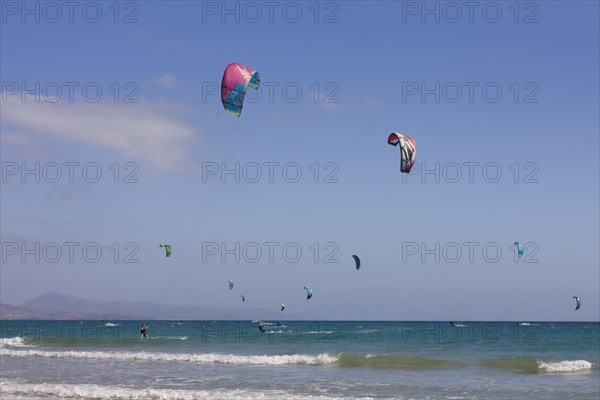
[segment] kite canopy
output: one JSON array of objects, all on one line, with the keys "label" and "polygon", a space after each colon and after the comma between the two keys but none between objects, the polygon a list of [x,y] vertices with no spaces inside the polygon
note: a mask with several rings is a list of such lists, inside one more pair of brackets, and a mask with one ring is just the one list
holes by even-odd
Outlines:
[{"label": "kite canopy", "polygon": [[416,160],[416,144],[415,140],[411,137],[397,132],[392,132],[388,138],[388,144],[395,146],[400,145],[401,163],[401,172],[405,173],[409,173],[413,166]]},{"label": "kite canopy", "polygon": [[242,295],[240,295],[241,298],[244,303],[245,301],[245,297]]},{"label": "kite canopy", "polygon": [[361,262],[359,257],[356,255],[354,255],[350,256],[354,259],[355,263],[355,267],[357,271],[359,270],[361,266]]},{"label": "kite canopy", "polygon": [[281,311],[284,311],[286,306],[284,305],[286,304],[281,304]]},{"label": "kite canopy", "polygon": [[164,247],[166,252],[166,257],[170,257],[172,252],[171,246],[168,244],[163,244],[165,243],[161,244],[160,243],[159,247]]},{"label": "kite canopy", "polygon": [[252,70],[244,65],[237,63],[231,63],[226,68],[222,79],[221,90],[222,104],[227,112],[235,116],[239,117],[241,113],[246,92],[248,86],[254,89],[258,89],[260,81],[259,73]]},{"label": "kite canopy", "polygon": [[519,257],[523,255],[524,253],[524,247],[518,242],[514,242],[514,245],[518,252]]},{"label": "kite canopy", "polygon": [[576,299],[576,306],[575,310],[578,310],[581,306],[581,301],[579,297],[575,296],[572,297],[575,299]]},{"label": "kite canopy", "polygon": [[303,288],[306,290],[307,296],[307,300],[310,300],[312,298],[313,292],[311,288],[305,287]]},{"label": "kite canopy", "polygon": [[234,283],[233,282],[229,280],[228,283],[229,290],[232,290],[234,286]]}]

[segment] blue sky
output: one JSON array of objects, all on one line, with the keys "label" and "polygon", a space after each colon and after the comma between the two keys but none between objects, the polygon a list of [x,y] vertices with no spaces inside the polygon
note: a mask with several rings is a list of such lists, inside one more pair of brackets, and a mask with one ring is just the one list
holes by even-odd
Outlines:
[{"label": "blue sky", "polygon": [[[428,7],[439,10],[439,22],[417,2],[306,2],[278,3],[271,18],[264,3],[226,3],[234,13],[224,13],[222,2],[120,2],[118,17],[110,3],[95,3],[70,13],[19,2],[3,3],[1,31],[2,238],[0,301],[16,304],[52,290],[99,300],[151,301],[170,304],[239,307],[239,293],[253,306],[276,309],[283,301],[290,311],[331,319],[598,320],[600,315],[599,202],[599,7],[597,2],[521,2],[518,16],[513,2],[482,2],[471,20],[464,5],[459,19],[445,3],[428,2]],[[224,112],[217,89],[226,65],[237,61],[261,73],[261,91],[250,90],[240,119]],[[385,143],[392,130],[413,136],[417,143],[417,172],[407,177],[399,173],[399,150]],[[253,253],[240,254],[240,262],[205,253],[212,242],[234,249],[236,244],[250,252],[256,242],[263,252],[256,263],[247,262]],[[234,168],[237,162],[247,175],[206,176],[207,167]],[[102,255],[95,264],[84,259],[80,248],[89,243],[101,245]],[[302,249],[302,258],[293,264],[280,253],[285,244]],[[515,262],[512,242],[528,243],[525,256]],[[40,182],[32,175],[21,176],[21,168],[34,168],[40,164]],[[303,175],[293,184],[294,168],[283,178],[282,167],[288,163]],[[62,255],[50,263],[52,257],[50,243],[61,243]],[[39,264],[20,244],[33,248],[39,242]],[[64,242],[79,242],[71,263]],[[174,256],[167,258],[157,244],[172,243]],[[359,254],[364,267],[356,272],[349,254]],[[65,162],[79,162],[72,183]],[[440,179],[420,173],[438,164]],[[138,263],[124,263],[124,256],[134,249]],[[311,285],[316,295],[307,303],[303,287]],[[573,295],[581,296],[584,306],[575,314]],[[272,263],[265,242],[277,242]],[[423,249],[434,249],[438,242],[440,263]],[[497,245],[503,250],[497,262],[489,262]],[[55,162],[61,166],[61,178],[53,181]],[[227,291],[227,279],[237,282],[234,294]],[[467,255],[470,243],[476,242],[472,263]],[[80,167],[90,163],[92,169],[82,178]],[[263,176],[252,184],[257,163]],[[473,182],[468,181],[468,164],[474,166]],[[270,184],[267,165],[273,165],[275,174]],[[96,166],[103,174],[92,183]],[[322,262],[328,253],[337,263]],[[452,182],[458,164],[462,175]],[[36,93],[22,96],[21,87]],[[482,247],[493,249],[484,257]],[[316,262],[314,242],[320,250]]]}]

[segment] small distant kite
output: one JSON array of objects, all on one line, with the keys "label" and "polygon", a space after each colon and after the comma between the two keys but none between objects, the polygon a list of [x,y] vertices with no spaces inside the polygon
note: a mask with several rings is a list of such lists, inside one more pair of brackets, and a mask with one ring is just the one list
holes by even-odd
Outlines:
[{"label": "small distant kite", "polygon": [[226,111],[230,114],[239,117],[241,113],[246,92],[248,86],[254,89],[258,89],[260,82],[259,73],[239,63],[232,63],[227,66],[222,79],[221,92],[222,103]]},{"label": "small distant kite", "polygon": [[160,243],[159,247],[164,247],[166,252],[166,257],[170,257],[172,252],[171,246],[168,244],[163,244],[165,243],[161,244]]},{"label": "small distant kite", "polygon": [[245,302],[245,297],[242,295],[240,295],[240,296],[242,300],[242,302]]},{"label": "small distant kite", "polygon": [[307,298],[305,299],[310,300],[312,298],[313,294],[313,293],[312,289],[308,287],[304,287],[304,290],[305,288],[307,294]]},{"label": "small distant kite", "polygon": [[284,311],[286,307],[285,304],[281,304],[281,310],[279,311]]},{"label": "small distant kite", "polygon": [[401,172],[405,173],[409,173],[413,166],[416,160],[416,144],[415,140],[411,137],[397,132],[392,132],[388,138],[388,144],[395,146],[400,145],[401,163]]},{"label": "small distant kite", "polygon": [[576,300],[576,306],[575,310],[576,310],[580,309],[581,305],[581,299],[579,297],[575,296],[572,297]]},{"label": "small distant kite", "polygon": [[361,262],[359,257],[356,255],[354,255],[350,256],[354,259],[355,263],[355,267],[357,271],[360,270],[361,266]]},{"label": "small distant kite", "polygon": [[518,252],[519,257],[521,257],[524,253],[524,247],[518,242],[514,242],[514,245]]},{"label": "small distant kite", "polygon": [[234,286],[234,282],[233,282],[229,280],[228,283],[229,290],[232,290]]}]

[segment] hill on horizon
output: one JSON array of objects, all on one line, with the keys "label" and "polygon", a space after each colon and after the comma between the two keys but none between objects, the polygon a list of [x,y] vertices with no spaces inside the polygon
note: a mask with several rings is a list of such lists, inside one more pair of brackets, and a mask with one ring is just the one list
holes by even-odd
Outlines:
[{"label": "hill on horizon", "polygon": [[0,304],[0,319],[6,320],[29,319],[63,319],[124,320],[252,320],[311,319],[311,316],[289,313],[283,315],[277,311],[259,308],[247,307],[239,307],[231,309],[217,307],[185,306],[164,305],[148,302],[112,301],[106,301],[92,300],[56,292],[49,292],[18,305]]}]

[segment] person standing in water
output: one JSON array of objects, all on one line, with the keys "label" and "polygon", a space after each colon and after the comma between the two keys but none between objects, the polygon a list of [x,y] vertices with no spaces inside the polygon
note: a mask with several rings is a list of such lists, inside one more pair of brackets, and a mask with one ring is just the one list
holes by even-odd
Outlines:
[{"label": "person standing in water", "polygon": [[147,332],[148,326],[143,323],[141,325],[140,331],[141,335],[143,338],[147,338]]}]

